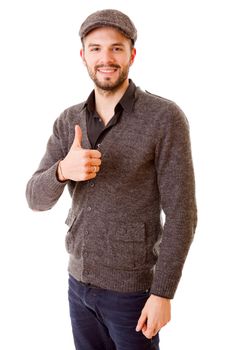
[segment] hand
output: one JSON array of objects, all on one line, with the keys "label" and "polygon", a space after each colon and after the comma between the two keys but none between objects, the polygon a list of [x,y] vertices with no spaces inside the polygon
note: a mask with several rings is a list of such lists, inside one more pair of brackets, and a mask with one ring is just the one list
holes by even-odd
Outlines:
[{"label": "hand", "polygon": [[148,299],[141,313],[136,329],[136,331],[142,331],[142,332],[146,338],[150,339],[157,334],[159,330],[169,322],[171,318],[171,309],[170,300],[165,298],[159,297],[155,295],[151,295]]},{"label": "hand", "polygon": [[75,127],[75,135],[73,143],[66,157],[59,163],[58,172],[58,177],[60,181],[70,180],[77,181],[83,181],[92,179],[96,177],[96,173],[100,170],[101,160],[101,154],[98,150],[83,149],[81,143],[82,145],[82,132],[80,127],[77,124]]}]

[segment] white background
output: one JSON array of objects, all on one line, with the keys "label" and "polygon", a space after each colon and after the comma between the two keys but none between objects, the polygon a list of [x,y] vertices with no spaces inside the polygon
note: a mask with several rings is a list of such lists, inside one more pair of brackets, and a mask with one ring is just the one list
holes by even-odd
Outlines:
[{"label": "white background", "polygon": [[92,84],[79,57],[80,44],[78,34],[80,23],[93,11],[105,8],[117,8],[128,14],[133,20],[138,30],[137,55],[130,76],[141,88],[173,100],[182,108],[189,119],[196,179],[199,216],[198,229],[183,272],[183,276],[173,302],[172,322],[161,331],[161,350],[207,350],[232,349],[232,215],[232,123],[232,90],[233,73],[232,36],[233,28],[230,1],[187,0],[135,1],[120,0],[116,1],[34,0],[1,1],[0,10],[1,62],[0,66],[1,104],[0,140],[1,144],[1,175],[0,310],[0,348],[4,350],[22,349],[27,350],[74,349],[68,312],[67,291],[67,266],[68,258],[64,246],[66,227],[64,222],[70,202],[67,192],[50,212],[36,213],[29,210],[25,198],[26,183],[36,169],[44,151],[54,121],[65,108],[85,100],[92,88]]}]

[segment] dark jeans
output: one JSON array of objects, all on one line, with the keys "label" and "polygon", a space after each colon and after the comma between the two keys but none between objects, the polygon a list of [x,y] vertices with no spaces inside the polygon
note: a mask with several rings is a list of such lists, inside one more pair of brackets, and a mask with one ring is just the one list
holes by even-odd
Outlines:
[{"label": "dark jeans", "polygon": [[149,291],[145,291],[132,293],[125,293],[110,291],[104,289],[98,288],[79,282],[71,276],[69,276],[69,296],[70,314],[74,339],[76,350],[159,350],[159,334],[151,339],[147,339],[141,332],[136,332],[135,329],[142,309],[149,295]]}]

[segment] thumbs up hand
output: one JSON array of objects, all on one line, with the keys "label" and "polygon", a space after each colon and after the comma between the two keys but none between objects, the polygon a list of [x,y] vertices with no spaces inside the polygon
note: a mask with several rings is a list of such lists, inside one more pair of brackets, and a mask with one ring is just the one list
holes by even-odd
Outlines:
[{"label": "thumbs up hand", "polygon": [[61,181],[71,180],[76,181],[84,181],[89,180],[95,178],[97,173],[100,169],[101,161],[101,154],[98,150],[82,149],[82,130],[77,124],[75,127],[75,136],[71,147],[66,157],[61,161],[60,160],[57,173],[58,175],[58,179]]}]

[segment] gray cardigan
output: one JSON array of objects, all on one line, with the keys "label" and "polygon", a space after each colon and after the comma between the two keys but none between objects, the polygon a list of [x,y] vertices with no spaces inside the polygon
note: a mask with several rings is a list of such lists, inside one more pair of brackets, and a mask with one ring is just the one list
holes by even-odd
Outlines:
[{"label": "gray cardigan", "polygon": [[[30,207],[35,210],[48,210],[54,206],[67,184],[72,198],[72,205],[66,221],[69,227],[66,237],[66,247],[70,256],[69,271],[76,279],[99,287],[122,292],[134,292],[150,288],[151,293],[168,298],[173,298],[181,276],[182,270],[196,227],[196,210],[194,177],[191,153],[188,122],[183,113],[174,102],[145,92],[137,88],[135,94],[135,103],[124,110],[119,122],[107,133],[100,146],[102,161],[101,169],[94,180],[79,182],[69,181],[62,183],[57,180],[56,173],[58,162],[66,156],[73,141],[75,124],[79,124],[83,133],[82,148],[91,148],[87,135],[85,103],[78,104],[64,111],[54,124],[53,133],[48,142],[46,152],[37,170],[27,184],[26,196]],[[161,224],[161,209],[165,214],[165,224]]]}]

